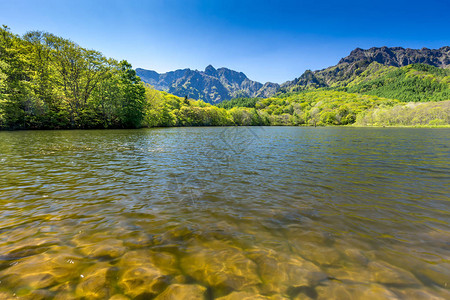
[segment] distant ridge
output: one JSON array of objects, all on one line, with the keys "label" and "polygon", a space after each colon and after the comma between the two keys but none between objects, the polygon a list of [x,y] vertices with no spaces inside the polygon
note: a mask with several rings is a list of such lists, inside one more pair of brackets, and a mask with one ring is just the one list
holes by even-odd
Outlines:
[{"label": "distant ridge", "polygon": [[[299,78],[280,84],[268,82],[264,84],[251,80],[243,73],[224,68],[215,69],[212,65],[207,66],[204,71],[182,69],[161,74],[154,71],[137,68],[136,73],[143,81],[152,85],[158,90],[165,91],[178,96],[204,100],[209,103],[216,104],[234,98],[260,97],[265,98],[273,96],[278,93],[293,92],[321,88],[350,88],[355,91],[362,91],[362,89],[357,89],[355,85],[374,80],[378,80],[377,85],[390,85],[389,89],[399,89],[398,84],[392,83],[396,79],[394,75],[387,74],[397,69],[416,64],[428,65],[440,69],[450,69],[450,47],[446,46],[436,49],[414,49],[398,47],[388,47],[384,46],[367,49],[356,48],[347,56],[341,59],[337,65],[315,71],[307,70]],[[435,82],[424,83],[429,79],[423,78],[419,80],[425,85],[436,84]],[[409,72],[413,75],[418,72],[408,68],[401,74]],[[388,80],[381,80],[381,76],[390,76]],[[422,72],[435,72],[430,69],[423,69]],[[364,91],[369,93],[368,86],[364,86]]]},{"label": "distant ridge", "polygon": [[418,63],[430,65],[441,68],[446,68],[450,66],[450,47],[448,46],[437,49],[431,49],[425,48],[419,49],[415,49],[396,47],[389,48],[385,46],[379,48],[375,47],[365,50],[357,48],[350,53],[350,55],[340,60],[338,64],[347,63],[352,63],[359,61],[377,62],[383,65],[390,66],[400,67]]},{"label": "distant ridge", "polygon": [[200,99],[209,103],[216,103],[238,97],[268,97],[274,95],[280,87],[278,84],[268,82],[264,84],[248,79],[244,73],[235,71],[225,68],[215,69],[212,65],[208,65],[204,71],[193,70],[189,69],[182,69],[161,74],[154,71],[137,68],[136,71],[141,80],[153,86],[155,89],[168,92],[181,97],[187,96],[193,99]]},{"label": "distant ridge", "polygon": [[328,87],[345,87],[355,81],[362,80],[361,75],[366,79],[373,79],[374,75],[383,73],[394,68],[400,68],[415,64],[420,64],[429,65],[437,68],[444,69],[450,68],[450,47],[446,46],[438,49],[429,49],[425,48],[419,49],[413,49],[398,47],[374,47],[366,50],[358,48],[352,51],[348,56],[341,59],[338,64],[321,70],[313,71],[308,70],[299,77],[291,81],[286,82],[281,85],[280,92],[286,92]]}]

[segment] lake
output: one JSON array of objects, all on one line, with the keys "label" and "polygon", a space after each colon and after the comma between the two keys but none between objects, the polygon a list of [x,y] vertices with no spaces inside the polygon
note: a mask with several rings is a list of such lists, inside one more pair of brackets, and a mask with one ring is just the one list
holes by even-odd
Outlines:
[{"label": "lake", "polygon": [[192,127],[131,130],[53,131],[30,131],[0,132],[0,299],[79,299],[232,299],[450,299],[450,129],[328,127],[324,128],[273,127]]}]

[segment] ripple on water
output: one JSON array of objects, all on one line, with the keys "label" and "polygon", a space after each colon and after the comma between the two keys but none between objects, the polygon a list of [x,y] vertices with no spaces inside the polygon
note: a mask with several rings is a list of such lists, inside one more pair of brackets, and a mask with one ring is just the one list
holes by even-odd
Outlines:
[{"label": "ripple on water", "polygon": [[274,128],[261,129],[181,128],[127,131],[0,132],[1,169],[0,180],[0,299],[225,299],[449,299],[450,268],[449,219],[450,139],[447,130],[325,128]]}]

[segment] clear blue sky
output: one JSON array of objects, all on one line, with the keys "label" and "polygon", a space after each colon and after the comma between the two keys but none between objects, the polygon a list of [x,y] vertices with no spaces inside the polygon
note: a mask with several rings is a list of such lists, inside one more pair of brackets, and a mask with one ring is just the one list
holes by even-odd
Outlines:
[{"label": "clear blue sky", "polygon": [[84,47],[100,50],[104,55],[118,59],[127,59],[133,66],[164,72],[181,68],[204,69],[209,63],[216,67],[225,67],[244,72],[251,79],[263,82],[269,81],[281,83],[299,76],[307,69],[315,70],[334,65],[356,47],[365,48],[376,46],[399,46],[413,48],[438,48],[450,44],[450,0],[404,1],[387,0],[371,1],[301,1],[262,1],[230,0],[226,1],[174,0],[133,1],[57,0],[26,1],[22,0],[0,0],[0,23],[9,26],[14,33],[23,34],[30,30],[44,30],[72,40]]}]

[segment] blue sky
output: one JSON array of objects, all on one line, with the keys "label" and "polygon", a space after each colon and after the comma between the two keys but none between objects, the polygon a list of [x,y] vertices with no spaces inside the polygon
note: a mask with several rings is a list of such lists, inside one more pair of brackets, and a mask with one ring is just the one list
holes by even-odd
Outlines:
[{"label": "blue sky", "polygon": [[127,59],[133,66],[164,72],[182,68],[203,69],[209,64],[217,67],[226,67],[243,72],[251,79],[263,82],[269,81],[281,83],[299,76],[307,69],[315,70],[334,65],[356,47],[365,48],[384,46],[399,46],[413,48],[438,48],[450,44],[450,0],[406,1],[300,1],[238,1],[164,0],[144,1],[46,0],[36,1],[14,0],[0,0],[0,23],[9,26],[14,33],[23,34],[30,30],[44,30],[72,40],[84,47],[100,50],[104,55],[118,59]]}]

